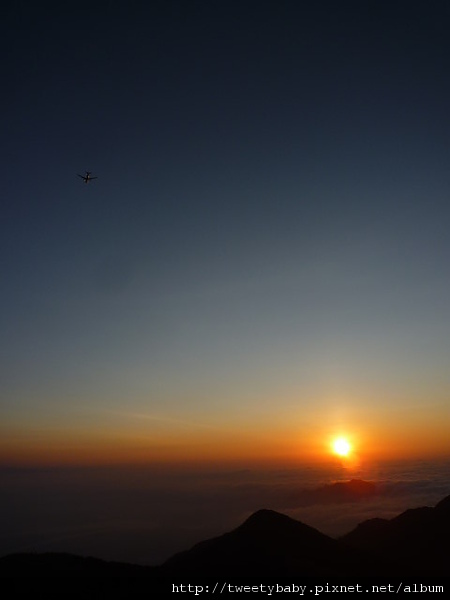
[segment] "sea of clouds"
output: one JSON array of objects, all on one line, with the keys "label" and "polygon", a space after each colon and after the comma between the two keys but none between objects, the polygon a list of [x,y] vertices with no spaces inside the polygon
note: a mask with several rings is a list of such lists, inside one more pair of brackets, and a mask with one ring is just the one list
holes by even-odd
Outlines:
[{"label": "sea of clouds", "polygon": [[392,518],[406,509],[421,506],[433,506],[450,493],[450,460],[387,463],[350,471],[339,465],[331,465],[324,468],[213,470],[171,470],[148,467],[29,469],[4,469],[0,471],[1,494],[0,499],[0,555],[24,551],[47,552],[68,552],[106,559],[157,565],[176,552],[186,549],[200,541],[226,532],[238,526],[257,509],[266,508],[279,511],[335,537],[350,531],[360,522],[373,517]]}]

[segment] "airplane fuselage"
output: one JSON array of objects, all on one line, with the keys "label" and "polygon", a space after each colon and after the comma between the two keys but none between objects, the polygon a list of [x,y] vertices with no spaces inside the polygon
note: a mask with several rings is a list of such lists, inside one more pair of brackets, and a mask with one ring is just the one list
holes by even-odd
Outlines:
[{"label": "airplane fuselage", "polygon": [[91,177],[91,172],[86,171],[85,174],[86,172],[85,176],[79,175],[83,180],[85,184],[86,184],[92,180],[98,178],[96,177]]}]

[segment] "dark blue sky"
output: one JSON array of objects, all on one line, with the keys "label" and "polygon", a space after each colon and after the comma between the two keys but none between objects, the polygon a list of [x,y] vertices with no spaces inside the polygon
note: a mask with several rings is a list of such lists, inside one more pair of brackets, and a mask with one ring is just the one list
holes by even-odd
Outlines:
[{"label": "dark blue sky", "polygon": [[[54,432],[111,431],[123,420],[147,417],[154,425],[136,426],[147,441],[149,458],[183,426],[195,438],[198,427],[235,431],[265,431],[269,422],[293,438],[307,431],[361,428],[376,405],[380,422],[410,419],[411,432],[426,417],[437,439],[443,422],[448,423],[450,334],[449,238],[449,8],[446,2],[275,2],[185,2],[13,3],[2,11],[2,126],[1,147],[2,203],[1,258],[2,401],[6,436],[28,438],[38,429],[51,437]],[[99,178],[86,186],[77,175],[89,169]]]}]

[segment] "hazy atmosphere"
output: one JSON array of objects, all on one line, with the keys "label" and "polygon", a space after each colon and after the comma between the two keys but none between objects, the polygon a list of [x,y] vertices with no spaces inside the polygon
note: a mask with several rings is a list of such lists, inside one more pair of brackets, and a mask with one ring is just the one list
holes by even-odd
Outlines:
[{"label": "hazy atmosphere", "polygon": [[[450,492],[448,477],[450,460],[431,462],[422,461],[373,464],[367,469],[349,472],[338,465],[329,463],[322,468],[221,470],[161,469],[149,466],[143,467],[82,468],[74,469],[0,470],[0,486],[2,490],[0,501],[0,556],[14,552],[67,552],[141,564],[159,564],[170,556],[208,538],[222,534],[237,527],[255,511],[266,508],[281,512],[335,537],[349,532],[359,523],[374,516],[390,519],[410,508],[433,506]],[[348,479],[357,477],[355,485],[348,484]]]},{"label": "hazy atmosphere", "polygon": [[[1,9],[2,126],[0,172],[2,181],[0,335],[0,459],[5,523],[9,525],[0,553],[43,541],[99,525],[100,506],[107,506],[108,530],[120,528],[144,549],[129,551],[126,559],[153,560],[181,545],[236,525],[240,519],[265,505],[338,533],[347,528],[334,511],[316,511],[328,492],[305,493],[351,478],[403,486],[401,500],[385,487],[358,514],[363,518],[384,506],[385,514],[418,502],[436,502],[449,491],[443,474],[450,454],[450,171],[449,167],[450,103],[450,5],[444,1],[188,1],[39,3],[22,0]],[[176,526],[186,518],[194,530],[187,536]],[[44,516],[60,493],[59,511]],[[201,506],[218,506],[213,520]]]}]

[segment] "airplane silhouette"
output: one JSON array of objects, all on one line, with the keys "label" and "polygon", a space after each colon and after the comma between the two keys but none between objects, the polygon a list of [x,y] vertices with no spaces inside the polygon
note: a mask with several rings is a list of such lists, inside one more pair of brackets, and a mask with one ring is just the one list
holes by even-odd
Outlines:
[{"label": "airplane silhouette", "polygon": [[83,179],[84,183],[86,183],[86,184],[90,181],[94,179],[97,179],[97,177],[91,177],[91,172],[87,171],[84,173],[86,173],[85,176],[78,174],[77,175]]}]

